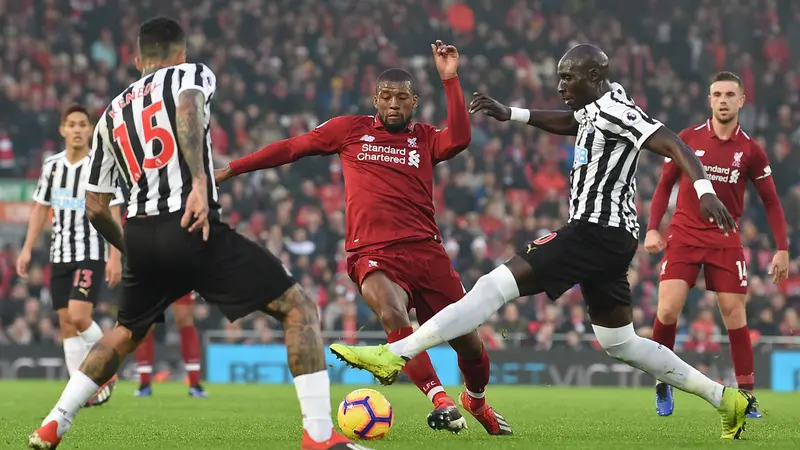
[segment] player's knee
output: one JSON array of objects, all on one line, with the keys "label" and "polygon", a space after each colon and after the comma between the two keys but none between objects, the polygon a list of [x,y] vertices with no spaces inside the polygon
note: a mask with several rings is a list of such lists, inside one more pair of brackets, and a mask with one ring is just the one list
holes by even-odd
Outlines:
[{"label": "player's knee", "polygon": [[676,301],[675,299],[667,297],[659,300],[657,310],[657,316],[660,322],[668,325],[677,323],[681,313],[683,305],[683,302]]},{"label": "player's knee", "polygon": [[178,329],[180,329],[194,325],[193,319],[192,312],[192,307],[182,306],[179,307],[178,305],[173,306],[173,311],[176,325]]},{"label": "player's knee", "polygon": [[396,302],[387,301],[381,303],[377,313],[382,325],[386,331],[393,331],[405,327],[410,326],[410,320],[406,308],[396,303]]},{"label": "player's knee", "polygon": [[451,348],[461,357],[471,359],[480,357],[484,351],[482,342],[475,331],[468,334],[449,341]]},{"label": "player's knee", "polygon": [[633,324],[629,324],[625,326],[616,328],[609,328],[593,325],[594,332],[598,342],[608,355],[617,359],[625,359],[628,347],[630,343],[639,338],[634,331]]},{"label": "player's knee", "polygon": [[77,330],[75,326],[71,321],[68,312],[64,309],[63,314],[60,310],[58,314],[59,320],[59,328],[62,338],[64,339],[73,337],[78,336]]},{"label": "player's knee", "polygon": [[90,311],[88,312],[83,309],[77,309],[69,308],[69,320],[72,325],[78,330],[84,330],[88,329],[91,325],[93,320]]},{"label": "player's knee", "polygon": [[744,327],[747,323],[746,316],[746,309],[744,301],[738,302],[724,301],[720,301],[720,308],[726,328],[729,329],[736,329]]}]

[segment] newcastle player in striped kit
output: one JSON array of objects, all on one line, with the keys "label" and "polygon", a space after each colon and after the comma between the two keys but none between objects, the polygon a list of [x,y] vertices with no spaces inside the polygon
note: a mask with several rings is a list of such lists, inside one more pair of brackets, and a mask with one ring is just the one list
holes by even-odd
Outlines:
[{"label": "newcastle player in striped kit", "polygon": [[[186,34],[175,20],[158,17],[141,24],[139,31],[137,65],[143,75],[113,100],[99,120],[94,137],[90,177],[87,185],[86,206],[91,222],[106,239],[126,255],[117,325],[96,343],[66,387],[55,406],[28,440],[30,448],[47,449],[58,446],[82,406],[98,387],[114,376],[122,360],[134,351],[156,321],[163,321],[164,310],[175,300],[193,290],[220,309],[231,321],[260,310],[282,322],[289,363],[301,408],[303,427],[302,450],[351,450],[364,449],[335,431],[331,420],[330,385],[321,338],[318,307],[275,256],[221,222],[214,179],[210,135],[211,102],[216,88],[215,74],[205,65],[186,63]],[[112,217],[108,205],[117,191],[118,178],[131,190],[124,231]]]},{"label": "newcastle player in striped kit", "polygon": [[[93,308],[99,296],[104,279],[112,288],[120,281],[121,273],[120,253],[108,244],[91,224],[85,212],[84,189],[89,177],[91,123],[88,113],[82,106],[74,105],[65,110],[62,116],[59,130],[66,143],[66,150],[44,159],[42,171],[33,199],[35,203],[30,217],[27,236],[17,261],[17,272],[20,277],[27,278],[32,249],[42,232],[44,224],[52,210],[52,228],[50,248],[51,277],[50,288],[53,307],[57,313],[68,373],[72,376],[90,349],[102,336],[101,328],[92,318]],[[105,403],[110,397],[113,386],[113,380],[88,401],[88,406]],[[119,219],[119,208],[122,198],[118,194],[111,203],[112,214]]]},{"label": "newcastle player in striped kit", "polygon": [[558,64],[558,91],[571,111],[533,111],[508,107],[482,94],[476,94],[470,106],[471,113],[482,113],[501,121],[512,120],[525,123],[555,134],[577,136],[570,188],[570,221],[565,227],[532,242],[505,263],[480,279],[464,298],[442,310],[407,338],[390,344],[374,347],[353,347],[335,344],[330,349],[351,365],[369,370],[383,383],[392,383],[407,360],[420,352],[472,331],[508,302],[520,297],[545,292],[553,301],[577,284],[581,287],[597,340],[610,356],[647,372],[662,381],[703,398],[717,409],[721,417],[723,439],[737,439],[744,427],[746,415],[754,408],[755,398],[748,391],[726,388],[713,381],[680,359],[668,348],[636,334],[632,322],[631,292],[627,277],[629,266],[638,247],[638,227],[634,203],[636,166],[641,149],[645,148],[672,159],[693,182],[699,198],[699,208],[706,219],[719,225],[721,234],[735,232],[735,222],[715,194],[702,165],[691,149],[670,131],[636,107],[620,84],[608,82],[608,57],[594,45],[583,44],[570,49]]}]

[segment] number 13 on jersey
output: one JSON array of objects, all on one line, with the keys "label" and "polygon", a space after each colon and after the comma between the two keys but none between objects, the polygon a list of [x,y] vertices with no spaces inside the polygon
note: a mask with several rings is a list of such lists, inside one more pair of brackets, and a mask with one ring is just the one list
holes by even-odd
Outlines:
[{"label": "number 13 on jersey", "polygon": [[[139,163],[131,142],[127,123],[124,121],[114,129],[114,139],[121,148],[125,160],[134,183],[138,183],[144,169],[159,169],[167,165],[176,153],[176,142],[171,131],[154,123],[155,115],[163,109],[163,101],[158,101],[144,108],[141,112],[143,144],[150,147],[156,139],[161,143],[161,152],[157,155],[150,157],[143,155],[143,164]],[[140,153],[144,153],[144,149],[140,149]]]}]

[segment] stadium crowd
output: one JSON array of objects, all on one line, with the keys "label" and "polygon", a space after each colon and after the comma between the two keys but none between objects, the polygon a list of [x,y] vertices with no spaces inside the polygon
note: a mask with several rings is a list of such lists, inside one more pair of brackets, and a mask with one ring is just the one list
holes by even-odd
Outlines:
[{"label": "stadium crowd", "polygon": [[[213,141],[217,166],[274,141],[302,133],[338,114],[373,114],[372,98],[375,78],[385,67],[405,67],[415,76],[420,103],[415,120],[444,125],[444,94],[430,58],[429,43],[438,38],[460,48],[460,79],[465,92],[481,91],[519,107],[563,109],[556,92],[555,66],[564,49],[579,42],[595,42],[610,54],[613,78],[623,84],[641,107],[676,131],[705,120],[707,79],[718,70],[732,70],[743,78],[748,102],[741,116],[742,127],[767,150],[787,218],[793,259],[789,280],[776,288],[764,274],[775,250],[758,196],[750,195],[740,231],[748,253],[750,327],[756,335],[800,335],[800,246],[800,49],[787,43],[800,41],[800,3],[765,0],[697,1],[547,0],[494,2],[490,0],[412,1],[217,0],[125,3],[105,0],[32,0],[0,4],[0,176],[37,179],[43,158],[60,150],[59,111],[77,101],[99,116],[110,98],[138,76],[133,62],[139,20],[159,13],[178,17],[189,31],[190,59],[205,61],[217,74],[218,88],[213,105]],[[470,150],[437,168],[435,198],[444,244],[467,288],[529,240],[543,235],[566,221],[567,174],[573,159],[571,141],[521,126],[474,117]],[[360,299],[345,271],[343,189],[339,159],[316,157],[230,181],[221,190],[224,219],[280,257],[321,306],[324,330],[339,330],[345,339],[358,339],[359,330],[379,330],[381,325]],[[489,346],[524,345],[543,350],[562,345],[575,348],[589,327],[577,288],[554,303],[539,295],[511,303],[479,331]],[[42,238],[27,283],[14,275],[14,261],[21,241],[0,251],[0,344],[58,341],[58,334],[48,302],[47,236]],[[692,294],[679,326],[685,348],[711,352],[720,350],[711,338],[723,330],[713,294],[702,291],[702,281]],[[636,299],[635,323],[640,333],[647,334],[655,312],[659,259],[641,251],[629,275]],[[263,315],[230,324],[202,303],[195,310],[199,329],[253,329],[262,343],[273,340],[272,323]],[[638,204],[643,240],[651,198],[663,160],[649,153],[638,164]],[[111,327],[116,292],[110,289],[97,311],[100,324]]]}]

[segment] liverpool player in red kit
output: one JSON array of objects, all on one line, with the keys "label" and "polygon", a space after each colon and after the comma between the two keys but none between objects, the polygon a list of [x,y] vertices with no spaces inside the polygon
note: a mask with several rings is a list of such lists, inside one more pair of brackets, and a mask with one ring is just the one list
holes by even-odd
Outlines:
[{"label": "liverpool player in red kit", "polygon": [[[670,348],[675,347],[676,325],[690,288],[694,286],[699,272],[703,268],[707,289],[716,292],[728,335],[736,379],[740,388],[752,391],[754,386],[754,354],[746,321],[745,302],[747,291],[747,266],[739,234],[724,234],[715,223],[710,223],[699,214],[698,200],[689,180],[671,160],[667,160],[652,200],[649,226],[645,241],[646,250],[654,255],[666,249],[661,265],[658,308],[652,339]],[[789,260],[785,218],[775,187],[766,153],[761,146],[738,126],[738,112],[745,100],[741,79],[731,72],[720,72],[712,81],[709,98],[713,116],[705,122],[686,129],[680,133],[680,138],[693,148],[702,162],[719,198],[738,222],[742,214],[744,195],[748,180],[752,181],[763,202],[778,250],[769,270],[776,284],[787,277]],[[670,385],[659,383],[656,388],[656,411],[661,416],[671,415],[675,406]],[[680,178],[680,183],[676,210],[671,222],[666,243],[662,239],[659,228],[667,207],[671,190]],[[760,418],[760,413],[754,409],[747,417]]]},{"label": "liverpool player in red kit", "polygon": [[[216,176],[218,183],[239,174],[289,163],[305,156],[339,154],[342,163],[346,200],[346,248],[350,255],[347,262],[349,275],[359,288],[367,303],[380,319],[390,342],[401,340],[413,332],[407,311],[414,307],[420,323],[424,323],[440,310],[462,298],[464,289],[441,243],[441,238],[435,221],[432,197],[434,166],[457,155],[467,147],[471,139],[471,127],[464,98],[457,75],[458,53],[456,48],[438,41],[432,48],[436,66],[444,85],[448,106],[447,127],[441,130],[429,125],[410,122],[417,102],[411,75],[402,69],[389,69],[378,77],[374,100],[376,116],[341,116],[329,120],[308,133],[272,144],[217,171]],[[492,435],[511,434],[511,428],[503,417],[486,404],[484,391],[490,377],[489,359],[477,334],[473,332],[449,342],[456,352],[466,388],[459,401]],[[423,352],[405,365],[404,372],[434,403],[434,411],[428,416],[428,424],[433,428],[458,432],[467,425],[454,402],[444,391],[427,354]]]},{"label": "liverpool player in red kit", "polygon": [[[175,301],[172,305],[172,309],[176,325],[180,334],[180,349],[188,379],[189,388],[188,396],[206,399],[207,395],[200,383],[200,370],[201,366],[200,343],[197,331],[194,324],[193,313],[195,298],[193,293],[189,293]],[[152,375],[155,356],[155,337],[152,329],[136,349],[135,354],[140,383],[139,389],[133,395],[137,397],[146,397],[153,395],[152,384]]]}]

